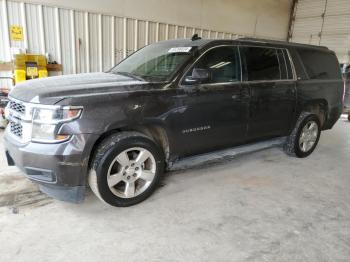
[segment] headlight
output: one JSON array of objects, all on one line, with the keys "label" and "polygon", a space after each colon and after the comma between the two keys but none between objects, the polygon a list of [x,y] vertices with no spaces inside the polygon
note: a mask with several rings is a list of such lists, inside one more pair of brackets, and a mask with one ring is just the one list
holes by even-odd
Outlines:
[{"label": "headlight", "polygon": [[33,116],[32,141],[37,142],[49,143],[53,143],[65,141],[69,139],[71,135],[58,135],[57,133],[60,123],[68,122],[80,117],[82,111],[81,107],[51,107],[43,108],[33,108]]},{"label": "headlight", "polygon": [[50,124],[56,124],[62,122],[66,122],[71,121],[79,117],[82,111],[82,107],[64,107],[62,108],[34,108],[33,111],[33,122],[37,123]]}]

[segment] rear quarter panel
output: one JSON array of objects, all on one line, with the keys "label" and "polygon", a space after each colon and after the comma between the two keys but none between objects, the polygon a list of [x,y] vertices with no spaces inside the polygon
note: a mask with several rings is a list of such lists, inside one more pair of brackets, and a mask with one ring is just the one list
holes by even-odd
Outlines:
[{"label": "rear quarter panel", "polygon": [[[326,110],[325,121],[323,126],[323,130],[332,128],[341,115],[343,107],[344,80],[341,78],[339,62],[335,60],[335,66],[338,66],[339,70],[339,78],[333,79],[309,79],[300,57],[295,49],[291,47],[290,51],[294,64],[297,77],[297,100],[296,121],[301,112],[308,109],[311,106],[320,104],[324,105]],[[331,51],[329,51],[330,56],[335,54]],[[315,61],[315,63],[319,63],[319,61]]]},{"label": "rear quarter panel", "polygon": [[330,129],[335,123],[339,118],[342,112],[343,105],[342,101],[343,93],[343,88],[344,88],[342,80],[300,80],[297,84],[298,113],[299,113],[310,106],[317,104],[326,104],[326,117],[323,129]]}]

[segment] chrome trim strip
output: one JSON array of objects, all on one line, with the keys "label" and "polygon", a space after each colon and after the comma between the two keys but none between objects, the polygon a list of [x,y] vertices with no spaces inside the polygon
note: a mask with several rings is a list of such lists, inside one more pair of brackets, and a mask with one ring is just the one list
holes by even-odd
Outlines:
[{"label": "chrome trim strip", "polygon": [[288,69],[285,52],[282,52],[283,60],[284,60],[284,64],[286,72],[286,76],[289,80],[289,74]]},{"label": "chrome trim strip", "polygon": [[288,49],[286,48],[284,49],[286,50],[289,60],[290,64],[292,68],[293,78],[293,80],[297,81],[297,79],[298,81],[296,72],[294,62]]},{"label": "chrome trim strip", "polygon": [[9,96],[10,102],[11,100],[13,101],[24,104],[24,105],[28,105],[32,107],[43,108],[60,108],[63,106],[57,105],[49,105],[33,103],[29,102],[25,102],[14,98],[11,96]]},{"label": "chrome trim strip", "polygon": [[262,80],[246,81],[241,82],[243,83],[264,83],[279,82],[294,82],[297,80],[291,79],[284,79],[280,80]]},{"label": "chrome trim strip", "polygon": [[31,139],[31,142],[36,143],[53,144],[57,144],[69,141],[72,139],[73,135],[69,135],[68,137],[62,140],[57,140],[53,141],[55,140],[38,139]]},{"label": "chrome trim strip", "polygon": [[[36,120],[33,119],[32,122],[34,123],[41,124],[56,125],[62,123],[66,123],[74,120],[80,118],[81,114],[82,114],[83,108],[82,106],[64,106],[57,109],[68,110],[80,110],[78,114],[74,117],[70,118],[68,118],[61,120],[44,121]],[[41,108],[36,107],[32,109],[34,110],[37,109],[43,109]],[[33,112],[34,114],[34,111]],[[34,115],[33,116],[34,118]]]}]

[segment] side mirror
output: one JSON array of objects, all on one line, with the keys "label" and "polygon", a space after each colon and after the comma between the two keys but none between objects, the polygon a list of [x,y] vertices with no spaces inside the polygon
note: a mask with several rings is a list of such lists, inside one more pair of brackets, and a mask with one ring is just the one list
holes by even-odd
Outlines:
[{"label": "side mirror", "polygon": [[194,84],[201,83],[209,79],[209,75],[210,75],[208,70],[206,69],[197,68],[193,68],[191,76],[186,76],[185,79],[185,83],[188,84]]}]

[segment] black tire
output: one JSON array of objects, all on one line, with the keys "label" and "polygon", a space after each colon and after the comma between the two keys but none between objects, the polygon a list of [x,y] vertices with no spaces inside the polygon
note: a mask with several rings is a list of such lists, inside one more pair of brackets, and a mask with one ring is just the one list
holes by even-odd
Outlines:
[{"label": "black tire", "polygon": [[[287,141],[285,145],[285,150],[287,154],[298,157],[299,158],[304,158],[310,155],[315,149],[318,143],[320,136],[321,130],[321,126],[319,118],[314,114],[307,112],[303,112],[300,116],[297,122],[295,127],[290,135],[287,139]],[[316,140],[311,148],[306,151],[304,151],[300,148],[299,141],[304,127],[312,121],[317,124],[318,131],[317,129],[317,135]]]},{"label": "black tire", "polygon": [[348,121],[350,121],[350,113],[348,113]]},{"label": "black tire", "polygon": [[[154,191],[158,185],[164,171],[164,155],[161,149],[157,146],[155,142],[148,137],[138,132],[121,132],[112,135],[105,139],[99,144],[92,161],[88,179],[90,187],[95,194],[103,201],[113,206],[120,207],[126,207],[134,205],[141,202],[149,197]],[[153,156],[156,163],[156,169],[154,178],[146,190],[140,194],[134,197],[126,198],[120,197],[113,193],[109,187],[107,181],[108,170],[111,165],[113,160],[122,152],[131,148],[135,148],[135,147],[147,149]]]}]

